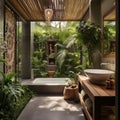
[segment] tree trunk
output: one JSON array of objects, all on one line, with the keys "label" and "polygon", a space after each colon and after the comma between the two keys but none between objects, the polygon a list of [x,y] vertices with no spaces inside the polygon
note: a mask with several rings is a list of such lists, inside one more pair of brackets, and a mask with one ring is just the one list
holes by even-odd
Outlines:
[{"label": "tree trunk", "polygon": [[100,69],[100,65],[102,61],[102,56],[99,50],[94,50],[94,52],[92,54],[92,58],[93,68],[98,69]]},{"label": "tree trunk", "polygon": [[97,49],[88,49],[88,55],[90,68],[99,69],[100,69],[100,65],[102,61],[102,56],[99,50]]}]

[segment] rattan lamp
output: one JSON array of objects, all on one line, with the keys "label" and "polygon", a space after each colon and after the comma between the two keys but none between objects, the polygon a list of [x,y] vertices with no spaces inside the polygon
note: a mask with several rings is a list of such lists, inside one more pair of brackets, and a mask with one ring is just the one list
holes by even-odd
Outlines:
[{"label": "rattan lamp", "polygon": [[53,14],[53,10],[49,8],[45,9],[45,19],[47,22],[51,22],[50,21],[52,18]]}]

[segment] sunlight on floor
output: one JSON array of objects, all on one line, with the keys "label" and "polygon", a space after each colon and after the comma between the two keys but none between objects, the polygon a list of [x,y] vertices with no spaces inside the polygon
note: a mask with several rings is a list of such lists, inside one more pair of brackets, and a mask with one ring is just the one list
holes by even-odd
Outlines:
[{"label": "sunlight on floor", "polygon": [[[50,111],[65,111],[67,109],[71,108],[70,111],[79,111],[79,109],[75,106],[72,104],[67,103],[67,101],[62,102],[63,98],[59,97],[47,97],[48,100],[49,98],[49,103],[45,104],[44,106],[42,105],[38,106],[38,108],[43,108],[50,109]],[[61,101],[61,105],[59,105],[60,103]],[[54,101],[53,102],[53,100],[54,100]],[[45,101],[44,100],[44,102],[45,102]]]},{"label": "sunlight on floor", "polygon": [[86,120],[86,119],[82,110],[80,103],[75,103],[74,101],[70,101],[64,100],[63,96],[36,96],[32,98],[24,109],[21,114],[17,120]]}]

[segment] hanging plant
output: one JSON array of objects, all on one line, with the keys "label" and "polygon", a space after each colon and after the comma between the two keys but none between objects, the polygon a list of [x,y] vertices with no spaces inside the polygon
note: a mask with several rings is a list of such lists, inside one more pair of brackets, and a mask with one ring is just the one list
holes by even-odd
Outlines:
[{"label": "hanging plant", "polygon": [[86,47],[88,51],[88,55],[90,67],[92,64],[93,61],[94,63],[93,59],[93,55],[92,57],[93,53],[97,50],[100,50],[101,46],[101,27],[98,25],[89,21],[83,21],[77,26],[78,40],[79,38],[82,42],[82,45],[83,43]]}]

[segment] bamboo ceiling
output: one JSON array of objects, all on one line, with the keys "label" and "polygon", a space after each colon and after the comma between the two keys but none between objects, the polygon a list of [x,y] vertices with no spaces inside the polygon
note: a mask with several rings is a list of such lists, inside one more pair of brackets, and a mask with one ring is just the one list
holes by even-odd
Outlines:
[{"label": "bamboo ceiling", "polygon": [[53,9],[53,14],[52,21],[56,21],[58,20],[63,21],[80,20],[82,19],[88,9],[89,5],[89,0],[6,0],[6,2],[10,4],[13,8],[15,8],[18,13],[27,21],[45,21],[44,11],[46,8],[50,8]]},{"label": "bamboo ceiling", "polygon": [[104,16],[104,20],[116,20],[116,8],[115,7],[113,8]]}]

